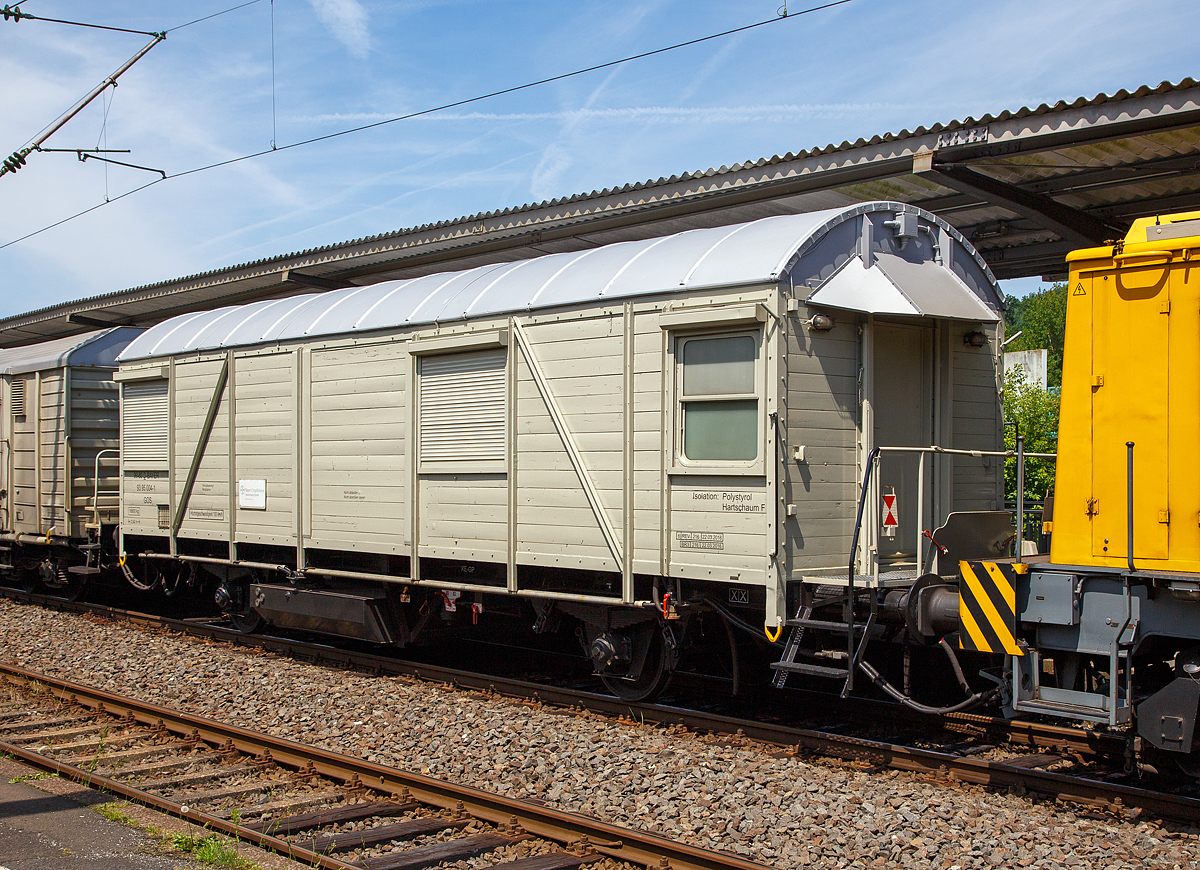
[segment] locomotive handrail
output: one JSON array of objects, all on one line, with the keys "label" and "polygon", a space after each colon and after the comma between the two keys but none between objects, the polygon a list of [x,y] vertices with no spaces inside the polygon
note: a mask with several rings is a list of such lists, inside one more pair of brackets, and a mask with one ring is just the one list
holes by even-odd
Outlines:
[{"label": "locomotive handrail", "polygon": [[1123,264],[1125,260],[1139,258],[1144,258],[1165,259],[1169,261],[1173,259],[1174,252],[1167,250],[1161,250],[1156,249],[1150,250],[1137,251],[1114,253],[1113,257],[1114,263],[1119,266]]}]

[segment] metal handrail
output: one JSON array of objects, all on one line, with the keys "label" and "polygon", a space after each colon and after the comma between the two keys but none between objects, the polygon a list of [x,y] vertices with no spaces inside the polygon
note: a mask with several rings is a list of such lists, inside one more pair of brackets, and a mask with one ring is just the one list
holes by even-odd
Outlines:
[{"label": "metal handrail", "polygon": [[1024,459],[1057,459],[1057,453],[1030,453],[1024,451],[1024,438],[1019,437],[1016,450],[979,450],[947,448],[936,445],[925,447],[893,447],[877,446],[871,450],[866,461],[858,513],[855,526],[850,554],[850,585],[852,591],[854,568],[861,530],[863,511],[872,477],[879,465],[883,454],[913,454],[922,456],[919,471],[915,565],[919,571],[922,564],[922,533],[924,502],[924,455],[949,455],[954,456],[1016,458],[1018,462],[1017,524],[1016,561],[1022,561],[1024,488]]},{"label": "metal handrail", "polygon": [[[101,457],[106,454],[117,454],[119,457],[120,449],[112,448],[99,450],[95,456],[94,467],[94,487],[92,507],[96,525],[99,526],[101,522],[98,499],[99,491],[99,470]],[[116,491],[119,497],[120,491],[120,482],[118,473],[118,479]]]},{"label": "metal handrail", "polygon": [[874,467],[878,464],[878,457],[881,448],[875,447],[870,452],[867,459],[849,557],[847,597],[844,612],[848,628],[848,668],[847,679],[842,692],[843,698],[853,690],[855,645],[854,638],[854,585],[858,543],[868,491]]}]

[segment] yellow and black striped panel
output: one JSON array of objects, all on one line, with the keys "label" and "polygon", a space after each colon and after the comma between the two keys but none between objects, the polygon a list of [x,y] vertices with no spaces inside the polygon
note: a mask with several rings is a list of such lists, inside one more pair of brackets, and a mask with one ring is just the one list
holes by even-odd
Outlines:
[{"label": "yellow and black striped panel", "polygon": [[990,562],[970,562],[960,561],[961,574],[959,615],[960,627],[960,647],[967,650],[1024,656],[1023,652],[1016,642],[1016,618],[1015,613],[1016,591],[1016,570],[1013,564]]}]

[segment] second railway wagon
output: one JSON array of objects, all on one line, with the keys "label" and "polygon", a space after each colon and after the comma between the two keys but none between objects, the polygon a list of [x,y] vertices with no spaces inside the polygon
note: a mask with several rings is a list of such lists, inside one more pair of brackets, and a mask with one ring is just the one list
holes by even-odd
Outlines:
[{"label": "second railway wagon", "polygon": [[262,620],[403,645],[419,633],[431,614],[474,621],[521,608],[544,630],[572,617],[604,682],[627,696],[649,694],[669,675],[692,612],[717,607],[738,625],[777,631],[803,585],[846,584],[849,553],[867,585],[912,584],[926,560],[920,533],[955,512],[1002,508],[1002,466],[993,456],[890,454],[875,481],[869,521],[856,537],[859,479],[877,445],[997,450],[1002,442],[1000,345],[1002,297],[984,261],[948,223],[911,205],[877,202],[806,214],[788,215],[452,272],[178,316],[146,331],[122,353],[121,546],[135,572],[200,571],[218,584],[217,599],[248,630]]},{"label": "second railway wagon", "polygon": [[115,526],[118,520],[116,457],[118,442],[118,393],[114,377],[117,355],[141,329],[112,328],[24,347],[0,350],[0,445],[5,449],[0,464],[0,542],[7,567],[37,572],[45,585],[59,589],[77,586],[86,573],[96,573],[96,558],[89,558],[88,547],[99,542],[101,525]]}]

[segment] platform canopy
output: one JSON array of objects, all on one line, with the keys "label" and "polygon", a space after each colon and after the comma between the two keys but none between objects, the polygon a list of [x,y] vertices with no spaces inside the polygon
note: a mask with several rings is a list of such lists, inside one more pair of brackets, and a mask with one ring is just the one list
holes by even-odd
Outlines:
[{"label": "platform canopy", "polygon": [[610,243],[659,238],[692,229],[732,225],[770,216],[797,214],[882,199],[916,205],[943,218],[980,250],[996,277],[1065,277],[1065,253],[1121,237],[1135,217],[1200,209],[1200,83],[1185,81],[1016,109],[792,153],[411,228],[274,257],[68,303],[0,320],[0,346],[10,346],[117,324],[151,325],[180,313],[214,309],[233,304],[476,268],[557,253],[579,252]]}]

